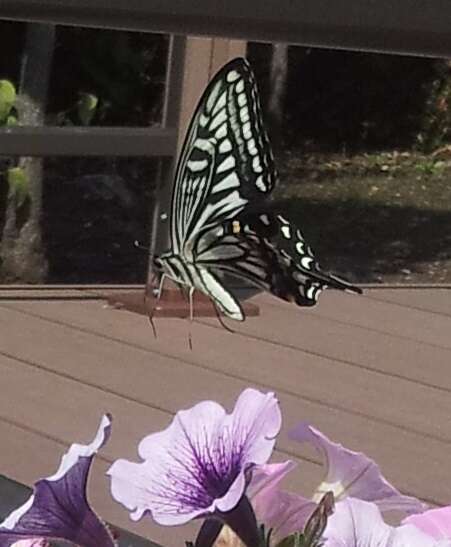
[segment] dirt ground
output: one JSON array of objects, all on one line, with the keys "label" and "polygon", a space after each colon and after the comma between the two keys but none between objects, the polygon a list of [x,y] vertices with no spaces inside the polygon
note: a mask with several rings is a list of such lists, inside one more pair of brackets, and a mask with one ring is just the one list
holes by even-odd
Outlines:
[{"label": "dirt ground", "polygon": [[451,283],[451,145],[426,156],[418,153],[397,151],[349,156],[338,154],[331,155],[286,153],[279,160],[281,181],[275,197],[278,207],[292,216],[302,228],[305,235],[311,243],[321,264],[326,268],[344,275],[354,281],[375,283]]}]

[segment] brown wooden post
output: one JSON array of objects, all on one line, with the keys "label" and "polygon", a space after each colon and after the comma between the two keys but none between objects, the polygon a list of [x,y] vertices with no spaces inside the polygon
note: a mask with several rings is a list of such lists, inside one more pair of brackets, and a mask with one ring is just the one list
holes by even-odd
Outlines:
[{"label": "brown wooden post", "polygon": [[194,110],[202,93],[209,81],[221,66],[234,57],[246,55],[247,42],[240,40],[235,40],[218,38],[188,37],[186,42],[184,72],[182,88],[182,96],[178,128],[179,127],[178,149],[180,149],[184,139],[186,130]]}]

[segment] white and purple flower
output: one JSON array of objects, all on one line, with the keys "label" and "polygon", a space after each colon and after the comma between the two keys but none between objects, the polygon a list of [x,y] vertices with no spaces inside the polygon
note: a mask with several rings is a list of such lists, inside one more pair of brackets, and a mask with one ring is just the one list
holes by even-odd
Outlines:
[{"label": "white and purple flower", "polygon": [[62,458],[59,468],[54,475],[35,482],[33,494],[26,503],[11,513],[0,525],[0,547],[9,547],[14,544],[18,547],[43,547],[48,539],[66,540],[81,547],[114,547],[115,543],[110,532],[89,505],[86,494],[86,489],[89,472],[94,456],[109,438],[111,427],[111,417],[104,415],[96,435],[92,442],[87,445],[73,444]]},{"label": "white and purple flower", "polygon": [[325,547],[451,547],[451,539],[439,543],[434,537],[423,532],[420,528],[410,524],[405,524],[395,527],[385,523],[376,504],[353,498],[348,498],[337,503],[334,514],[330,517],[323,536]]},{"label": "white and purple flower", "polygon": [[[329,540],[325,545],[345,547],[363,546],[374,547],[392,544],[376,542],[385,537],[401,546],[403,537],[424,538],[424,534],[412,526],[396,528],[386,525],[379,512],[396,510],[409,514],[423,511],[427,506],[415,498],[403,495],[386,480],[376,463],[364,454],[352,451],[330,440],[323,434],[310,425],[302,422],[289,433],[290,437],[300,442],[312,444],[322,457],[325,468],[325,479],[316,489],[311,499],[281,489],[279,485],[281,480],[297,466],[291,460],[280,464],[269,464],[256,467],[247,492],[259,523],[264,523],[266,528],[271,530],[271,545],[276,545],[283,539],[292,534],[303,530],[319,501],[326,492],[332,492],[337,502],[335,512],[327,529]],[[362,534],[362,543],[342,543],[345,532],[360,542],[358,534]],[[356,528],[365,520],[373,526],[373,531]],[[363,519],[353,518],[361,514]],[[425,547],[435,543],[426,543]]]},{"label": "white and purple flower", "polygon": [[418,528],[427,534],[438,540],[449,540],[449,545],[451,545],[451,506],[447,506],[445,507],[435,508],[416,515],[412,515],[403,520],[402,524],[410,524]]},{"label": "white and purple flower", "polygon": [[312,444],[321,457],[326,468],[326,475],[322,483],[318,486],[313,495],[313,500],[318,501],[326,491],[332,491],[337,502],[347,497],[351,497],[366,501],[374,502],[383,511],[398,510],[408,514],[424,511],[427,507],[424,503],[413,497],[401,494],[395,487],[388,482],[382,474],[378,465],[364,454],[350,450],[337,443],[333,442],[319,431],[307,423],[302,422],[289,433],[289,437],[299,442]]},{"label": "white and purple flower", "polygon": [[[231,414],[227,414],[223,407],[212,401],[204,401],[187,410],[179,411],[167,429],[144,438],[139,445],[139,454],[143,460],[140,464],[121,459],[114,462],[108,472],[111,478],[111,489],[113,497],[130,510],[132,520],[138,520],[148,511],[157,523],[165,525],[182,524],[199,517],[213,517],[227,523],[243,538],[245,525],[243,519],[247,520],[247,525],[256,528],[255,517],[245,495],[254,467],[266,463],[271,455],[277,435],[281,427],[281,414],[277,400],[272,393],[264,394],[250,387],[240,395]],[[249,531],[248,544],[256,544],[255,530]],[[221,529],[216,527],[215,534]]]}]

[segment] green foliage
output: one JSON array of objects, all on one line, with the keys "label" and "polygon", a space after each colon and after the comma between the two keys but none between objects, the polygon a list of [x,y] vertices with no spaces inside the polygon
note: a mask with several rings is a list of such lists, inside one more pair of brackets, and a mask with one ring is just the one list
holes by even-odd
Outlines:
[{"label": "green foliage", "polygon": [[86,126],[90,125],[96,113],[98,105],[98,98],[94,95],[90,93],[80,93],[80,98],[77,103],[77,111],[78,117],[82,125]]},{"label": "green foliage", "polygon": [[415,169],[420,175],[427,176],[434,176],[441,175],[445,171],[446,165],[445,161],[437,160],[431,158],[425,157],[415,165]]},{"label": "green foliage", "polygon": [[15,198],[17,208],[21,207],[25,202],[29,194],[29,180],[24,170],[20,167],[12,167],[8,169],[6,175],[6,179],[10,189],[10,192],[12,192]]},{"label": "green foliage", "polygon": [[80,92],[78,101],[68,108],[57,113],[55,117],[55,124],[60,125],[68,126],[77,125],[88,126],[92,124],[95,117],[98,111],[99,100],[97,96],[91,93],[84,92]]},{"label": "green foliage", "polygon": [[15,117],[12,113],[16,98],[16,91],[14,85],[8,80],[0,80],[0,125],[8,124],[8,120],[15,119]]},{"label": "green foliage", "polygon": [[306,523],[303,531],[296,532],[281,541],[276,547],[321,547],[322,543],[322,537],[327,524],[328,517],[333,513],[334,507],[334,498],[333,493],[329,491],[323,496],[318,505],[311,515]]},{"label": "green foliage", "polygon": [[417,141],[420,149],[427,153],[440,147],[451,140],[451,62],[442,62],[437,62],[436,69],[436,76],[430,85],[425,105],[420,131],[417,136]]},{"label": "green foliage", "polygon": [[161,110],[165,71],[165,55],[167,48],[167,37],[160,35],[63,27],[58,29],[58,46],[55,51],[52,82],[50,87],[48,111],[52,117],[56,117],[56,123],[67,125],[148,125],[154,121],[158,121]]},{"label": "green foliage", "polygon": [[15,114],[11,114],[7,117],[6,121],[6,125],[9,126],[14,126],[18,125],[18,119],[16,115]]}]

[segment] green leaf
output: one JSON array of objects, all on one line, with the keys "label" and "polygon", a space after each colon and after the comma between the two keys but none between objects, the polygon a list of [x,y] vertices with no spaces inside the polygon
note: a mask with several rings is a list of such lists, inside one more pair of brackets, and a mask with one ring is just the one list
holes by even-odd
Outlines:
[{"label": "green leaf", "polygon": [[88,93],[80,93],[80,97],[77,103],[77,113],[79,118],[82,125],[86,126],[90,124],[96,112],[98,104],[98,97],[92,94]]},{"label": "green leaf", "polygon": [[10,113],[11,110],[14,105],[16,98],[16,93],[14,85],[8,80],[0,80],[0,123],[4,123]]},{"label": "green leaf", "polygon": [[322,537],[327,524],[328,517],[332,515],[334,510],[334,498],[333,493],[330,491],[325,493],[306,523],[303,532],[296,532],[281,541],[276,547],[320,547],[322,544]]},{"label": "green leaf", "polygon": [[9,126],[14,126],[18,125],[18,119],[15,115],[11,114],[7,117],[6,121],[6,125]]},{"label": "green leaf", "polygon": [[29,195],[29,181],[27,176],[24,170],[20,167],[12,167],[7,170],[7,180],[10,190],[15,197],[16,201],[16,206],[21,207]]},{"label": "green leaf", "polygon": [[307,546],[304,535],[300,532],[297,532],[285,538],[280,542],[278,543],[277,547],[302,547]]}]

